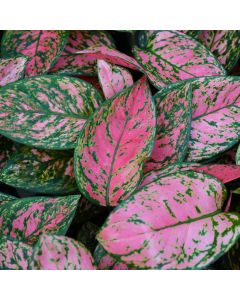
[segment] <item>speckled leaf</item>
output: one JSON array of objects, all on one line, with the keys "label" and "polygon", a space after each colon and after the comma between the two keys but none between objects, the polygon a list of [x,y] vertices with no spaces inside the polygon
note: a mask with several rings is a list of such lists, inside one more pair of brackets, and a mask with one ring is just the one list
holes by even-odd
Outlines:
[{"label": "speckled leaf", "polygon": [[11,239],[4,236],[0,237],[0,270],[27,270],[29,267],[29,263],[28,261],[32,254],[32,247],[16,239]]},{"label": "speckled leaf", "polygon": [[78,144],[75,150],[75,176],[81,192],[86,197],[94,202],[104,206],[116,206],[118,202],[125,199],[131,194],[138,184],[141,176],[144,161],[150,156],[153,146],[155,131],[155,107],[145,77],[143,77],[133,86],[125,90],[115,98],[105,103],[89,120],[79,136]]},{"label": "speckled leaf", "polygon": [[101,245],[102,244],[98,244],[94,252],[94,259],[98,269],[101,270],[127,270],[129,269],[127,265],[121,262],[119,262],[114,258],[107,253]]},{"label": "speckled leaf", "polygon": [[4,86],[12,82],[14,82],[24,77],[24,73],[28,59],[28,58],[23,56],[21,57],[16,57],[5,59],[0,59],[0,86]]},{"label": "speckled leaf", "polygon": [[2,40],[2,53],[3,57],[18,55],[24,55],[30,58],[27,64],[25,72],[26,77],[33,76],[45,74],[51,67],[56,61],[60,55],[64,47],[68,37],[69,33],[64,30],[9,30],[4,33]]},{"label": "speckled leaf", "polygon": [[153,149],[150,160],[144,165],[144,171],[147,172],[176,162],[180,162],[184,159],[186,152],[190,133],[192,109],[191,107],[192,97],[192,93],[190,84],[186,84],[178,89],[168,90],[157,93],[155,97],[157,122],[154,148]]},{"label": "speckled leaf", "polygon": [[193,38],[197,38],[201,31],[199,30],[180,30],[180,32],[184,33],[189,36]]},{"label": "speckled leaf", "polygon": [[220,63],[224,66],[227,71],[231,71],[237,61],[240,57],[240,31],[236,30],[203,30],[198,38],[202,43],[204,45],[216,56]]},{"label": "speckled leaf", "polygon": [[39,239],[38,243],[35,245],[31,259],[30,265],[30,269],[41,270],[92,270],[96,269],[94,265],[94,261],[89,251],[80,243],[70,238],[65,237],[61,236],[52,236],[43,234]]},{"label": "speckled leaf", "polygon": [[19,199],[15,197],[10,195],[6,194],[0,192],[0,205],[3,204],[4,204],[10,201],[16,200]]},{"label": "speckled leaf", "polygon": [[60,57],[56,63],[51,70],[51,73],[64,74],[72,75],[77,74],[81,74],[96,75],[96,59],[89,58],[88,55],[76,55],[76,52],[97,45],[103,45],[111,47],[115,47],[114,43],[110,35],[105,31],[85,31],[73,30],[71,32],[66,45]]},{"label": "speckled leaf", "polygon": [[11,186],[44,194],[66,194],[73,193],[78,191],[74,176],[73,157],[73,152],[46,150],[40,150],[35,148],[31,148],[27,146],[20,146],[10,158],[0,172],[0,181]]},{"label": "speckled leaf", "polygon": [[239,145],[237,150],[236,157],[236,164],[239,165],[240,165],[240,145]]},{"label": "speckled leaf", "polygon": [[74,195],[72,196],[58,197],[54,198],[46,197],[41,197],[23,198],[4,204],[0,206],[0,234],[8,235],[12,238],[16,238],[25,242],[32,244],[36,242],[42,233],[64,235],[72,221],[80,195]]},{"label": "speckled leaf", "polygon": [[221,208],[226,197],[227,193],[223,185],[216,179],[208,175],[191,171],[187,171],[162,178],[146,186],[133,195],[126,201],[120,204],[117,209],[112,212],[96,238],[105,249],[118,260],[136,268],[155,269],[197,269],[205,267],[228,250],[237,240],[240,236],[240,215],[233,213],[221,213]]},{"label": "speckled leaf", "polygon": [[223,183],[227,183],[236,179],[240,178],[240,166],[233,165],[215,164],[208,164],[206,165],[197,167],[197,168],[194,169],[197,171],[202,172],[213,176],[220,180]]},{"label": "speckled leaf", "polygon": [[101,85],[106,99],[112,98],[114,96],[119,93],[126,88],[131,86],[132,84],[133,86],[133,80],[131,74],[125,69],[124,68],[109,64],[103,60],[98,60],[98,73],[99,81]]},{"label": "speckled leaf", "polygon": [[42,76],[28,79],[10,84],[0,89],[0,132],[4,135],[12,139],[31,146],[49,149],[68,149],[75,148],[76,140],[86,120],[94,111],[102,101],[101,97],[97,90],[91,85],[84,81],[74,78],[58,76]]},{"label": "speckled leaf", "polygon": [[133,50],[136,60],[141,64],[149,78],[155,87],[160,88],[180,80],[184,80],[202,76],[210,76],[225,75],[225,71],[218,61],[215,58],[208,49],[195,40],[181,32],[175,31],[159,31],[156,33],[149,36],[145,49],[140,49],[136,47]]}]

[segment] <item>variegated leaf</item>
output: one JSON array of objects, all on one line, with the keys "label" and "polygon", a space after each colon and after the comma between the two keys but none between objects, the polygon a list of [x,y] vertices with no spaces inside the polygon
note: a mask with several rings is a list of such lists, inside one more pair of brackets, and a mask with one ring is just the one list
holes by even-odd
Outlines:
[{"label": "variegated leaf", "polygon": [[54,198],[46,197],[42,197],[22,198],[7,203],[0,206],[0,234],[8,235],[12,238],[16,238],[24,242],[31,244],[36,242],[42,233],[64,235],[70,225],[77,207],[77,204],[80,197],[79,195],[75,195],[71,196],[59,197]]},{"label": "variegated leaf", "polygon": [[131,194],[138,184],[140,180],[144,161],[150,156],[153,146],[155,131],[155,107],[145,78],[143,77],[133,86],[125,90],[110,101],[107,101],[89,120],[79,136],[78,144],[75,150],[75,177],[81,192],[84,196],[94,202],[104,206],[116,206],[118,202],[125,199]]},{"label": "variegated leaf", "polygon": [[181,162],[185,157],[191,128],[192,102],[192,93],[190,84],[187,84],[177,89],[166,89],[162,92],[157,93],[155,97],[157,123],[155,141],[154,147],[150,158],[144,167],[144,171],[146,172],[166,166],[175,162]]},{"label": "variegated leaf", "polygon": [[30,269],[41,270],[92,270],[96,269],[94,265],[94,261],[89,251],[80,243],[70,238],[65,237],[61,236],[52,236],[43,234],[39,239],[38,243],[35,245],[31,259],[30,265]]},{"label": "variegated leaf", "polygon": [[204,45],[216,56],[220,63],[224,66],[227,71],[231,71],[234,66],[240,57],[240,31],[236,30],[203,30],[198,38],[202,43]]},{"label": "variegated leaf", "polygon": [[189,36],[193,38],[197,38],[198,36],[201,32],[200,30],[178,30],[183,33],[184,33]]},{"label": "variegated leaf", "polygon": [[78,191],[74,175],[73,156],[72,152],[48,150],[40,150],[35,148],[31,148],[27,146],[20,146],[10,158],[0,172],[0,181],[11,186],[44,194],[66,194],[73,193]]},{"label": "variegated leaf", "polygon": [[101,85],[106,99],[112,98],[113,97],[124,89],[133,85],[133,80],[131,74],[125,69],[121,67],[109,64],[103,60],[98,60],[98,73],[99,81]]},{"label": "variegated leaf", "polygon": [[23,78],[28,58],[23,56],[18,56],[20,57],[16,57],[5,59],[1,59],[0,62],[0,86],[4,86],[12,82],[14,82],[22,78]]},{"label": "variegated leaf", "polygon": [[3,204],[7,203],[7,202],[16,200],[19,199],[15,197],[10,195],[6,194],[0,192],[0,205]]},{"label": "variegated leaf", "polygon": [[41,75],[46,73],[56,61],[60,55],[64,47],[68,37],[69,33],[64,30],[9,30],[4,33],[2,40],[2,53],[3,57],[18,55],[24,55],[30,58],[26,67],[25,74],[27,77],[32,76]]},{"label": "variegated leaf", "polygon": [[211,52],[197,41],[188,36],[183,33],[176,31],[158,31],[154,34],[151,34],[148,40],[145,49],[140,49],[136,47],[133,50],[136,59],[142,67],[155,87],[160,88],[180,80],[190,79],[195,77],[225,75],[226,72],[220,64],[211,53]]},{"label": "variegated leaf", "polygon": [[0,90],[0,133],[12,139],[31,146],[49,149],[70,149],[75,147],[77,138],[86,120],[94,111],[103,100],[97,90],[91,85],[84,81],[74,78],[58,76],[42,76],[28,79],[7,85]]},{"label": "variegated leaf", "polygon": [[51,73],[66,74],[72,75],[77,74],[85,74],[92,75],[96,74],[96,60],[90,58],[86,55],[78,56],[80,55],[75,55],[76,52],[97,45],[101,45],[111,47],[115,47],[114,43],[110,35],[105,31],[87,31],[73,30],[71,32],[64,50],[59,58],[56,63],[51,70]]},{"label": "variegated leaf", "polygon": [[29,258],[31,257],[32,253],[32,247],[16,239],[6,238],[8,237],[2,236],[0,238],[0,270],[27,270],[29,267]]},{"label": "variegated leaf", "polygon": [[237,240],[240,236],[240,215],[233,213],[221,213],[221,208],[227,195],[225,187],[216,179],[208,175],[190,171],[186,171],[162,178],[144,187],[124,202],[119,205],[117,209],[113,211],[98,234],[97,238],[106,251],[113,255],[117,260],[125,263],[130,267],[142,269],[197,269],[205,267],[228,250]]}]

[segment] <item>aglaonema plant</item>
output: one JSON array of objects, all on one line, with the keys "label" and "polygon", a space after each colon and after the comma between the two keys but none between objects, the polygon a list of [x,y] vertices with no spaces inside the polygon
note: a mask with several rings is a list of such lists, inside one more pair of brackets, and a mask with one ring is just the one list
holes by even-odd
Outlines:
[{"label": "aglaonema plant", "polygon": [[5,30],[1,42],[0,73],[0,270],[73,270],[212,269],[216,268],[239,269],[240,205],[240,79],[239,75],[240,37],[238,30],[119,30],[115,31],[83,30]]}]

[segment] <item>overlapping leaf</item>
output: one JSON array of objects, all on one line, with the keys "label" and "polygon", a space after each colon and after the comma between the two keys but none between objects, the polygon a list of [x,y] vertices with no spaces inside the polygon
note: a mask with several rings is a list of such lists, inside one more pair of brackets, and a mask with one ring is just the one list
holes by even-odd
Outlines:
[{"label": "overlapping leaf", "polygon": [[4,33],[2,40],[2,55],[5,57],[19,55],[24,55],[30,58],[27,64],[25,72],[26,77],[33,76],[45,74],[51,67],[56,61],[60,55],[64,47],[68,37],[69,33],[64,30],[9,30]]},{"label": "overlapping leaf", "polygon": [[89,251],[80,243],[72,239],[66,237],[60,236],[52,236],[43,234],[40,238],[37,244],[35,245],[31,259],[30,266],[31,269],[44,270],[94,270],[95,268],[93,259]]},{"label": "overlapping leaf", "polygon": [[224,66],[227,71],[231,71],[237,61],[240,57],[240,31],[236,30],[203,30],[197,38],[216,56],[220,63]]},{"label": "overlapping leaf", "polygon": [[11,239],[1,235],[0,240],[0,270],[27,270],[29,267],[29,257],[31,257],[32,253],[32,247],[16,239]]},{"label": "overlapping leaf", "polygon": [[73,193],[78,191],[74,176],[73,157],[73,153],[71,152],[48,150],[40,150],[35,148],[31,148],[27,146],[20,146],[10,158],[0,172],[0,181],[11,186],[20,188],[45,194],[64,194]]},{"label": "overlapping leaf", "polygon": [[131,75],[126,69],[113,65],[109,64],[103,60],[98,60],[98,76],[106,99],[112,98],[114,96],[119,93],[126,88],[131,86],[132,84],[133,86],[133,80]]},{"label": "overlapping leaf", "polygon": [[154,34],[151,34],[147,42],[145,49],[140,49],[136,47],[133,50],[136,59],[144,69],[144,71],[148,76],[151,81],[157,88],[161,88],[172,83],[174,83],[180,80],[190,79],[195,77],[225,75],[225,71],[218,61],[215,58],[208,49],[195,40],[181,32],[175,31],[158,31]]},{"label": "overlapping leaf", "polygon": [[76,195],[71,196],[59,197],[54,198],[46,197],[21,198],[7,203],[0,206],[0,235],[7,235],[13,238],[15,238],[27,243],[32,244],[36,242],[42,233],[64,235],[66,232],[73,218],[80,196]]},{"label": "overlapping leaf", "polygon": [[12,82],[14,82],[22,78],[23,78],[26,65],[28,58],[23,56],[18,56],[20,57],[16,57],[5,59],[1,59],[0,62],[0,86],[4,86]]},{"label": "overlapping leaf", "polygon": [[208,175],[190,171],[186,171],[162,178],[146,186],[133,195],[126,201],[120,204],[116,210],[112,212],[96,238],[106,250],[116,258],[131,267],[143,269],[182,269],[201,268],[205,267],[228,250],[240,236],[240,215],[233,213],[221,213],[221,208],[226,197],[226,190],[218,180]]},{"label": "overlapping leaf", "polygon": [[76,55],[76,52],[97,45],[104,45],[110,47],[115,47],[114,43],[111,37],[107,32],[103,31],[85,31],[73,30],[71,32],[66,45],[60,57],[56,63],[51,70],[51,73],[66,74],[71,74],[69,75],[78,74],[85,74],[92,75],[96,74],[96,60],[88,57],[88,55]]},{"label": "overlapping leaf", "polygon": [[75,148],[76,140],[86,120],[94,111],[102,101],[101,97],[97,90],[91,85],[79,79],[59,76],[42,76],[28,79],[7,85],[0,90],[0,132],[6,136],[12,139],[31,146],[49,149],[68,149]]},{"label": "overlapping leaf", "polygon": [[142,170],[144,161],[150,156],[153,146],[155,131],[155,107],[152,101],[151,94],[144,77],[133,86],[125,90],[116,97],[110,101],[105,103],[92,117],[86,124],[79,137],[78,145],[75,150],[75,177],[82,194],[89,199],[104,206],[108,205],[112,206],[116,206],[118,202],[127,198],[133,191],[136,187],[141,177]]},{"label": "overlapping leaf", "polygon": [[160,91],[155,97],[157,121],[155,143],[150,160],[146,163],[144,168],[145,172],[160,168],[178,161],[182,161],[185,157],[190,133],[192,109],[192,93],[190,84],[187,84],[177,89]]},{"label": "overlapping leaf", "polygon": [[0,205],[6,203],[10,201],[16,200],[19,199],[15,197],[10,195],[6,194],[0,192]]}]

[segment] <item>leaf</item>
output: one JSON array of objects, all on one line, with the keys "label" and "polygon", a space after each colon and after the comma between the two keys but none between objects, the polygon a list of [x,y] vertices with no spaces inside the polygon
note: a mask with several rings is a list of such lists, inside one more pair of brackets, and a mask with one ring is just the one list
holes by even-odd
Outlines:
[{"label": "leaf", "polygon": [[41,234],[46,233],[51,234],[64,235],[72,221],[80,196],[78,195],[52,198],[48,197],[42,197],[22,198],[5,204],[0,206],[0,234],[8,235],[12,238],[16,238],[24,242],[31,244],[36,242]]},{"label": "leaf", "polygon": [[236,164],[239,165],[240,165],[240,145],[239,145],[237,150],[236,157]]},{"label": "leaf", "polygon": [[99,81],[101,85],[106,99],[109,99],[113,97],[119,93],[126,88],[131,86],[132,84],[133,86],[133,80],[131,74],[125,69],[108,63],[103,60],[98,60],[98,73]]},{"label": "leaf", "polygon": [[28,58],[23,56],[19,56],[21,57],[17,57],[5,59],[1,59],[0,62],[0,86],[4,86],[12,82],[14,82],[18,80],[23,78]]},{"label": "leaf", "polygon": [[130,267],[141,269],[199,269],[207,266],[227,251],[236,242],[240,235],[240,215],[233,213],[221,213],[222,206],[227,194],[225,187],[215,178],[208,175],[190,171],[186,171],[162,178],[146,186],[134,194],[126,201],[121,203],[110,215],[105,224],[97,235],[97,239],[108,253],[114,256],[117,260],[125,263]]},{"label": "leaf", "polygon": [[0,181],[11,186],[44,194],[67,194],[77,192],[78,190],[75,180],[74,174],[73,157],[73,153],[64,151],[44,150],[40,150],[35,148],[31,148],[27,146],[20,146],[10,158],[2,170],[0,170]]},{"label": "leaf", "polygon": [[94,259],[97,266],[98,270],[128,270],[128,266],[126,264],[119,262],[108,254],[100,244],[98,244],[94,252]]},{"label": "leaf", "polygon": [[29,267],[28,259],[31,257],[32,253],[32,247],[20,241],[13,239],[8,238],[4,236],[0,236],[0,270],[27,270]]},{"label": "leaf", "polygon": [[[0,170],[4,167],[8,160],[10,156],[16,149],[16,144],[15,144],[10,140],[1,135],[0,136]],[[1,112],[0,114],[1,116]]]},{"label": "leaf", "polygon": [[211,175],[215,177],[223,183],[227,183],[239,178],[240,178],[240,166],[233,165],[215,164],[210,164],[202,166],[196,168],[195,170],[201,172]]},{"label": "leaf", "polygon": [[89,120],[80,134],[77,146],[75,150],[75,176],[81,193],[87,198],[95,203],[105,206],[116,206],[118,202],[127,198],[137,186],[140,180],[144,161],[150,156],[153,146],[155,131],[155,108],[145,76],[133,86],[125,90],[115,98],[105,103],[101,107]]},{"label": "leaf", "polygon": [[200,32],[203,32],[200,30],[180,30],[180,32],[184,33],[189,36],[193,38],[197,38]]},{"label": "leaf", "polygon": [[10,201],[11,201],[19,199],[15,197],[10,195],[6,194],[0,192],[0,205],[4,204]]},{"label": "leaf", "polygon": [[28,79],[11,84],[0,89],[0,133],[12,139],[21,143],[35,147],[60,150],[61,149],[70,149],[75,147],[77,138],[86,120],[94,111],[102,101],[101,96],[93,86],[81,80],[69,77],[55,76],[42,76]]},{"label": "leaf", "polygon": [[72,75],[77,74],[96,75],[96,59],[92,59],[87,56],[89,55],[76,55],[76,52],[97,45],[99,45],[111,47],[115,47],[114,43],[110,35],[105,31],[87,31],[73,30],[71,32],[64,50],[59,58],[56,63],[51,70],[51,73],[64,74]]},{"label": "leaf", "polygon": [[146,172],[166,166],[175,162],[181,162],[185,157],[190,133],[192,109],[191,105],[192,99],[192,93],[190,84],[187,84],[178,89],[165,89],[162,93],[161,91],[155,95],[157,125],[156,128],[155,144],[150,158],[144,167],[144,171]]},{"label": "leaf", "polygon": [[38,242],[33,249],[33,253],[30,265],[30,269],[37,270],[94,270],[95,268],[93,259],[89,251],[80,243],[70,238],[65,237],[61,236],[52,236],[43,234],[40,238]]},{"label": "leaf", "polygon": [[204,45],[216,56],[220,63],[224,66],[227,71],[231,71],[231,70],[237,62],[240,57],[240,34],[238,30],[203,30],[198,38],[202,43]]},{"label": "leaf", "polygon": [[51,67],[56,61],[60,55],[64,47],[68,37],[69,33],[64,30],[9,30],[4,33],[2,40],[2,53],[3,57],[18,55],[24,55],[30,58],[28,62],[26,67],[25,74],[27,77],[45,74]]},{"label": "leaf", "polygon": [[151,34],[147,42],[147,44],[144,50],[136,47],[132,50],[137,61],[144,69],[145,74],[147,74],[153,85],[157,88],[161,88],[172,83],[182,80],[190,79],[195,77],[225,75],[225,71],[208,49],[207,49],[197,41],[182,33],[177,31],[158,31],[157,33]]}]

